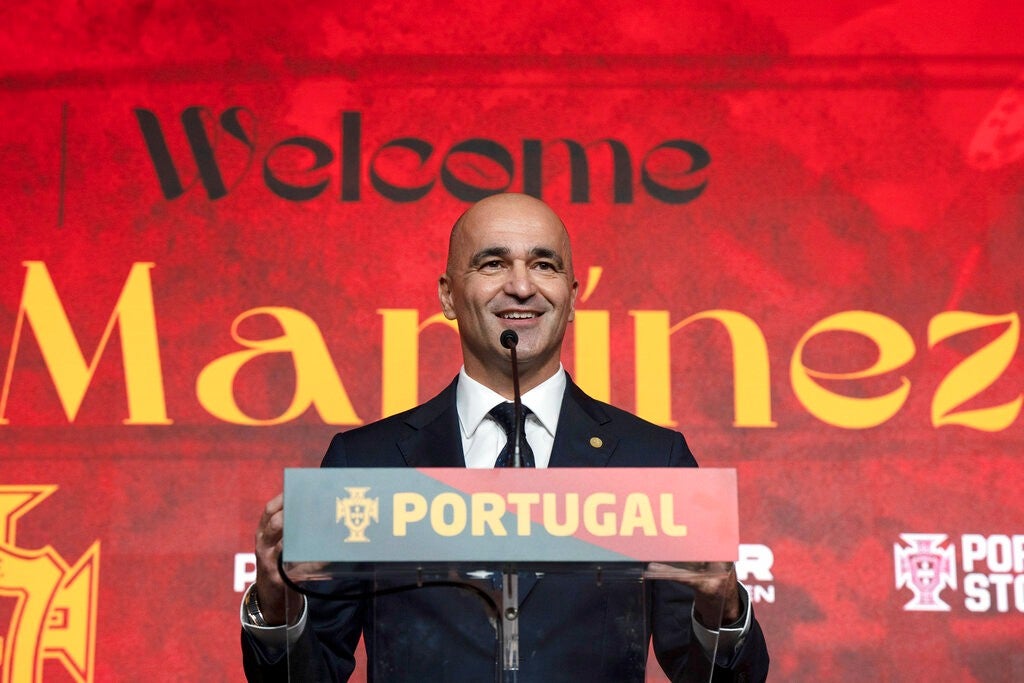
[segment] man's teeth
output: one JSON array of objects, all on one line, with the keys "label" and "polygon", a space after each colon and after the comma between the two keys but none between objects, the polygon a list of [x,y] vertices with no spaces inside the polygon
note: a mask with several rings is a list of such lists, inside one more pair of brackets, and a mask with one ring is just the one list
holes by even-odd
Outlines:
[{"label": "man's teeth", "polygon": [[537,314],[530,312],[513,312],[509,313],[503,313],[500,317],[507,319],[528,319],[535,318]]}]

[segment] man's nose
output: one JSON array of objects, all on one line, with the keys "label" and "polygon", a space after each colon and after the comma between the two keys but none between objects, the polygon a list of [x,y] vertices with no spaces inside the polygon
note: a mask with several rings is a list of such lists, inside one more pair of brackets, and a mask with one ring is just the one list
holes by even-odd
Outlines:
[{"label": "man's nose", "polygon": [[528,298],[534,294],[536,290],[535,284],[531,276],[531,273],[526,263],[522,261],[515,261],[509,271],[508,277],[505,284],[505,289],[506,293],[519,299],[524,299]]}]

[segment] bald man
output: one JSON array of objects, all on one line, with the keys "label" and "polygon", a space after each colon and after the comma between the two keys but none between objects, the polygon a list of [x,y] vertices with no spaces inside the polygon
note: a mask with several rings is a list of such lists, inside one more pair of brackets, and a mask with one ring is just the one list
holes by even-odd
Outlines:
[{"label": "bald man", "polygon": [[[515,330],[523,405],[530,409],[524,426],[533,467],[696,467],[682,434],[662,428],[585,395],[566,374],[559,361],[565,330],[574,317],[577,290],[569,237],[561,220],[546,204],[528,195],[498,194],[478,202],[459,218],[451,232],[446,270],[437,281],[443,315],[458,322],[464,364],[458,376],[442,393],[417,408],[335,436],[322,463],[326,467],[493,467],[508,437],[490,410],[513,399],[510,353],[499,341],[502,330]],[[641,591],[634,585],[595,585],[593,579],[551,574],[529,579],[521,590],[519,682],[596,681],[642,681],[650,636],[659,662],[672,681],[704,680],[764,680],[768,669],[768,652],[745,591],[730,572],[690,585],[667,580],[649,581]],[[256,534],[257,580],[242,600],[243,658],[249,681],[289,680],[284,643],[292,643],[292,680],[347,680],[353,670],[359,636],[365,635],[370,681],[487,681],[495,679],[495,629],[473,595],[455,588],[432,588],[371,600],[327,602],[287,594],[276,567],[284,522],[280,495],[267,504]],[[623,634],[622,623],[638,623],[642,634]],[[720,629],[708,628],[718,624],[719,606],[724,604]]]}]

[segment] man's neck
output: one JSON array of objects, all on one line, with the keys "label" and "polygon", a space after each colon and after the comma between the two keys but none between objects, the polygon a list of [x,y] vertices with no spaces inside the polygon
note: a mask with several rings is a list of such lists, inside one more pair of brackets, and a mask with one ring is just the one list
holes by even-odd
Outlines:
[{"label": "man's neck", "polygon": [[[513,381],[510,367],[500,369],[471,367],[466,364],[465,369],[468,376],[510,401],[514,399]],[[554,376],[561,367],[560,363],[555,363],[553,367],[546,366],[541,368],[533,369],[525,368],[520,364],[520,393],[524,394]]]}]

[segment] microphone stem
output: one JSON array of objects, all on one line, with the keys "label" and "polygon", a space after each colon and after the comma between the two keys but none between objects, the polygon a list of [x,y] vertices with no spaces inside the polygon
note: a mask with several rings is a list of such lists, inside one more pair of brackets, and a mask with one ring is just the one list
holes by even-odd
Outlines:
[{"label": "microphone stem", "polygon": [[[519,604],[518,577],[514,566],[506,565],[503,570],[502,629],[502,650],[503,668],[500,680],[513,683],[518,680],[519,660],[519,628],[518,624]],[[502,345],[509,349],[511,357],[514,400],[514,442],[512,465],[516,468],[522,468],[521,437],[523,430],[523,415],[518,369],[517,349],[518,337],[514,331],[507,331],[502,334],[501,341]]]},{"label": "microphone stem", "polygon": [[523,429],[523,415],[519,379],[516,344],[510,347],[511,356],[514,402],[515,442],[513,452],[513,467],[522,468],[521,441]]}]

